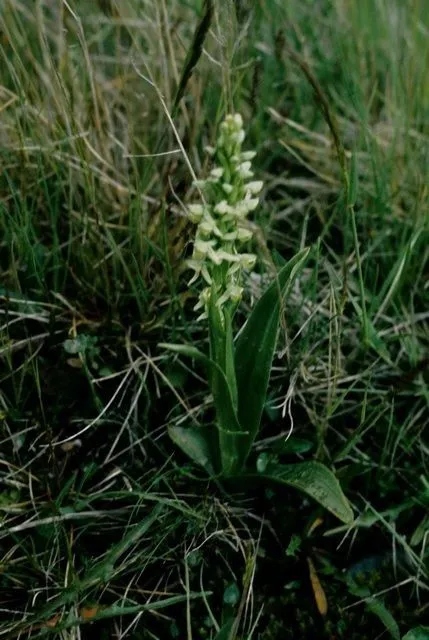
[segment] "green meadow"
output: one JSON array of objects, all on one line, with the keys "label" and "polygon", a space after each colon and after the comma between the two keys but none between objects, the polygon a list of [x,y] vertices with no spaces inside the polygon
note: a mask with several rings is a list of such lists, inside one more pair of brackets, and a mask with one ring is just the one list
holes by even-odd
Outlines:
[{"label": "green meadow", "polygon": [[0,638],[174,640],[429,639],[429,11],[425,0],[2,0],[0,14]]}]

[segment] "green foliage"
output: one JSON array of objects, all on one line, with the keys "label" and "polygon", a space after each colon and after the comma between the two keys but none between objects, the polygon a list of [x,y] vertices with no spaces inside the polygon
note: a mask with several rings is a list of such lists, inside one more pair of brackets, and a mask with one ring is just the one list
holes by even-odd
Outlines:
[{"label": "green foliage", "polygon": [[403,636],[402,640],[428,640],[429,638],[429,627],[425,627],[421,626],[413,629],[409,631]]},{"label": "green foliage", "polygon": [[235,364],[238,392],[238,419],[248,433],[248,437],[242,441],[240,449],[240,463],[244,465],[259,429],[263,410],[266,403],[270,374],[276,346],[280,320],[285,302],[289,291],[297,276],[303,267],[309,255],[309,249],[304,249],[288,262],[281,270],[273,282],[257,302],[238,338],[236,346]]},{"label": "green foliage", "polygon": [[[269,381],[276,344],[281,314],[282,304],[296,277],[305,264],[309,254],[309,249],[304,249],[287,263],[256,304],[239,336],[235,350],[232,338],[232,323],[229,314],[222,314],[217,305],[217,298],[212,293],[209,308],[210,359],[191,347],[161,344],[166,348],[198,358],[208,365],[210,387],[212,391],[217,419],[218,445],[216,448],[212,428],[172,428],[169,432],[174,442],[194,461],[213,474],[221,460],[221,472],[224,477],[237,477],[245,473],[245,465],[260,428],[263,409],[266,402]],[[305,492],[345,523],[353,521],[353,513],[335,477],[328,468],[316,461],[292,465],[278,465],[262,472],[260,477],[296,488]]]},{"label": "green foliage", "polygon": [[[427,638],[428,538],[428,478],[427,467],[429,248],[427,168],[429,164],[429,14],[425,0],[307,0],[225,0],[97,1],[5,0],[0,3],[0,537],[1,637],[112,637],[124,634],[132,640],[164,640],[171,638],[292,640],[314,636],[353,640],[398,633],[407,640]],[[203,204],[198,189],[191,193],[193,174],[206,175],[206,147],[215,143],[221,115],[240,112],[246,124],[246,148],[259,150],[252,167],[265,184],[247,232],[260,265],[238,314],[224,325],[229,332],[219,349],[220,368],[211,357],[206,332],[191,310],[200,292],[182,271],[194,236],[185,214],[191,200]],[[286,314],[263,411],[250,452],[239,476],[224,481],[222,467],[234,467],[251,441],[250,431],[233,422],[220,432],[209,380],[216,376],[218,395],[229,403],[223,421],[247,408],[239,403],[235,358],[240,338],[235,331],[261,297],[273,257],[278,270],[306,246],[312,246],[311,265],[282,300]],[[337,472],[356,508],[351,524],[334,523],[303,491],[281,483],[311,459]],[[329,605],[322,621],[310,592],[306,555],[313,557]],[[225,606],[222,594],[231,583],[240,588],[241,601]],[[160,342],[193,345],[187,350],[159,350]],[[321,471],[320,486],[336,486],[336,478]],[[230,288],[230,300],[236,300],[240,291]],[[334,508],[347,511],[340,497]],[[280,480],[267,477],[274,468]]]},{"label": "green foliage", "polygon": [[324,465],[318,462],[311,461],[287,465],[280,465],[270,466],[260,475],[270,481],[290,486],[300,490],[310,496],[338,518],[345,523],[351,523],[353,520],[353,512],[347,500],[343,494],[338,481],[330,470]]}]

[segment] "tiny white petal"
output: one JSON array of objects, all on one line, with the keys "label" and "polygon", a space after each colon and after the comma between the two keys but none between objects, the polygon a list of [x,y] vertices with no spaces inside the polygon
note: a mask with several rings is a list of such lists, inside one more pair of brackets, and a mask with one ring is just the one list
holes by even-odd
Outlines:
[{"label": "tiny white petal", "polygon": [[212,249],[211,249],[208,255],[209,259],[217,266],[219,266],[222,262],[222,258],[219,254],[219,251],[215,251]]},{"label": "tiny white petal", "polygon": [[243,126],[243,120],[241,114],[237,113],[236,112],[233,116],[233,121],[237,128],[242,128]]},{"label": "tiny white petal", "polygon": [[242,162],[243,161],[249,161],[253,159],[257,155],[256,151],[245,151],[240,154]]},{"label": "tiny white petal", "polygon": [[238,231],[232,231],[234,232],[230,232],[223,234],[222,235],[222,239],[229,242],[234,241],[237,239],[238,239]]},{"label": "tiny white petal", "polygon": [[226,200],[222,200],[221,202],[216,205],[214,209],[216,213],[220,214],[222,215],[227,213],[231,213],[231,207],[227,202]]},{"label": "tiny white petal", "polygon": [[247,269],[251,269],[255,266],[256,260],[256,255],[252,254],[241,254],[240,259],[240,263],[243,268]]},{"label": "tiny white petal", "polygon": [[212,169],[210,173],[210,175],[214,178],[218,179],[221,178],[224,172],[223,168],[219,167],[215,167],[217,168]]},{"label": "tiny white petal", "polygon": [[198,260],[198,257],[202,257],[206,256],[211,252],[214,241],[206,241],[199,239],[195,241],[194,246],[194,255]]},{"label": "tiny white petal", "polygon": [[222,189],[226,192],[225,193],[229,195],[233,190],[233,186],[231,184],[227,183],[223,183],[222,185]]},{"label": "tiny white petal", "polygon": [[198,223],[201,219],[203,215],[204,211],[204,209],[203,205],[199,204],[192,204],[188,205],[188,216],[190,220],[194,223]]},{"label": "tiny white petal", "polygon": [[253,172],[249,170],[239,169],[238,171],[240,176],[245,180],[250,179],[254,176],[254,172]]},{"label": "tiny white petal", "polygon": [[226,251],[219,249],[216,253],[218,258],[221,262],[223,261],[231,263],[240,262],[241,259],[240,254],[233,254]]},{"label": "tiny white petal", "polygon": [[237,302],[241,299],[243,292],[243,288],[237,285],[231,285],[229,289],[229,292],[230,298],[233,302]]},{"label": "tiny white petal", "polygon": [[211,156],[213,156],[215,154],[216,150],[215,148],[209,145],[208,144],[205,148],[206,153]]},{"label": "tiny white petal", "polygon": [[245,200],[243,204],[245,204],[248,213],[249,212],[254,211],[257,207],[259,203],[259,199],[257,198],[253,198]]},{"label": "tiny white petal", "polygon": [[241,227],[240,227],[237,232],[237,239],[242,242],[246,242],[250,240],[252,238],[253,234],[251,230]]},{"label": "tiny white petal", "polygon": [[242,129],[236,132],[231,135],[231,139],[238,144],[240,144],[244,141],[245,137],[245,133]]},{"label": "tiny white petal", "polygon": [[248,201],[241,201],[236,204],[235,207],[233,207],[231,212],[235,218],[245,218],[249,210],[247,205]]},{"label": "tiny white petal", "polygon": [[245,172],[249,171],[251,166],[251,162],[249,161],[244,161],[246,162],[242,162],[239,166],[238,169]]},{"label": "tiny white petal", "polygon": [[207,284],[211,286],[212,282],[212,279],[209,273],[206,265],[203,265],[201,270],[201,274]]},{"label": "tiny white petal", "polygon": [[258,194],[262,189],[263,187],[263,181],[254,181],[247,183],[245,186],[246,191],[247,191],[254,195]]}]

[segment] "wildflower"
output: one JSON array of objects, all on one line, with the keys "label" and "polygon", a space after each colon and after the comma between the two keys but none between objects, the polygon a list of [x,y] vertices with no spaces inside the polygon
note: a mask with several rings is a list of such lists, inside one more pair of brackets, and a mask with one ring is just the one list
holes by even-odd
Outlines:
[{"label": "wildflower", "polygon": [[204,209],[203,205],[199,204],[190,204],[188,207],[188,215],[191,221],[195,223],[199,223],[202,218],[204,213]]},{"label": "wildflower", "polygon": [[253,181],[246,184],[246,190],[247,192],[253,194],[251,195],[256,195],[262,190],[263,186],[263,182],[261,181]]},{"label": "wildflower", "polygon": [[243,290],[241,279],[243,270],[253,271],[256,261],[256,255],[240,251],[240,247],[252,239],[253,232],[242,224],[246,218],[257,206],[259,202],[257,196],[263,188],[262,181],[252,180],[251,161],[256,155],[254,151],[242,151],[241,146],[245,138],[241,114],[229,114],[221,124],[216,147],[207,147],[206,151],[214,159],[214,165],[206,179],[193,182],[204,194],[205,204],[188,204],[189,219],[197,225],[192,258],[186,264],[194,273],[190,284],[200,279],[205,283],[195,307],[196,311],[203,310],[198,319],[207,318],[208,306],[212,295],[215,295],[217,307],[222,310],[225,305],[232,305],[232,311],[242,298]]},{"label": "wildflower", "polygon": [[244,161],[249,161],[253,160],[256,155],[256,152],[254,151],[247,151],[241,153],[241,160]]},{"label": "wildflower", "polygon": [[257,198],[250,198],[245,200],[243,204],[244,204],[247,211],[248,212],[254,211],[258,205],[259,203],[259,199]]},{"label": "wildflower", "polygon": [[217,167],[213,169],[212,169],[210,173],[210,176],[216,179],[220,179],[222,176],[224,172],[223,168],[221,167]]}]

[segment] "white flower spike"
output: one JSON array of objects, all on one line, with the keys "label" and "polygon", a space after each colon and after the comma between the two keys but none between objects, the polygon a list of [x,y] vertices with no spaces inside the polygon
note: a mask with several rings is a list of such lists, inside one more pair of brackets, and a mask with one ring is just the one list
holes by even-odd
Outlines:
[{"label": "white flower spike", "polygon": [[236,113],[227,115],[221,125],[216,147],[206,147],[207,153],[218,163],[213,167],[205,180],[199,180],[194,183],[204,194],[205,204],[188,204],[189,219],[197,225],[192,258],[187,263],[188,267],[195,272],[189,284],[201,280],[205,286],[194,309],[203,311],[198,320],[207,318],[210,299],[215,290],[218,309],[222,310],[225,305],[232,305],[233,310],[241,299],[243,292],[241,282],[243,269],[250,271],[254,268],[256,261],[256,254],[241,252],[241,245],[250,241],[253,234],[245,225],[247,214],[256,208],[259,202],[257,196],[263,188],[263,181],[249,181],[254,175],[251,169],[251,161],[257,154],[253,151],[242,151],[241,146],[245,138],[242,115]]}]

